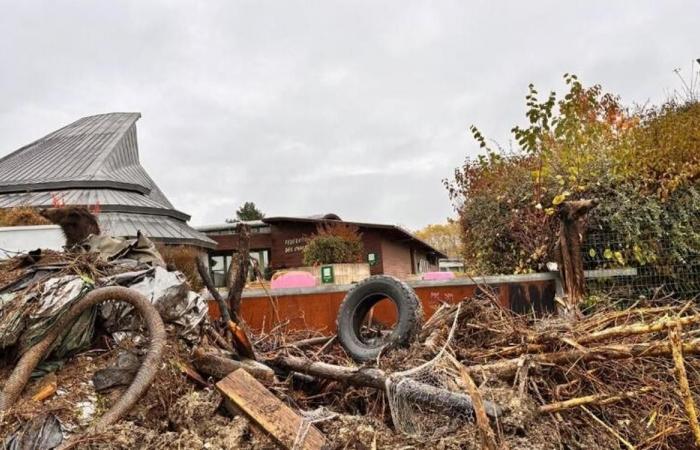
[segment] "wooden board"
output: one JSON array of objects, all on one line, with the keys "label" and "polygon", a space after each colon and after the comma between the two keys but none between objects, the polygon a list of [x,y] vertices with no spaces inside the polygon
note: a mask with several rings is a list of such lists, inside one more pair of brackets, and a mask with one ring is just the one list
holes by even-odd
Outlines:
[{"label": "wooden board", "polygon": [[[226,397],[250,419],[273,437],[283,447],[289,449],[293,447],[299,431],[303,424],[303,418],[275,396],[263,385],[244,370],[238,369],[217,383],[218,390]],[[326,445],[326,439],[316,427],[309,425],[304,441],[297,448],[312,450],[323,449]]]}]

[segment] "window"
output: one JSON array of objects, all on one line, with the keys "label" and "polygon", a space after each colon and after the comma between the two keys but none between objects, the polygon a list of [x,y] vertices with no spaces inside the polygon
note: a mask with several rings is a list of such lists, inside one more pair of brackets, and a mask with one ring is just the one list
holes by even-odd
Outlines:
[{"label": "window", "polygon": [[228,270],[231,264],[232,254],[220,254],[218,255],[210,255],[209,260],[209,270],[215,287],[226,287],[228,284]]},{"label": "window", "polygon": [[[267,249],[263,249],[259,250],[250,250],[250,257],[252,261],[257,267],[263,277],[265,277],[265,272],[269,264],[269,255],[270,251]],[[254,270],[251,270],[249,274],[249,279],[252,281],[256,279],[256,274]]]},{"label": "window", "polygon": [[[233,253],[227,254],[211,254],[209,257],[209,269],[215,288],[227,287],[230,281],[228,278],[229,271],[233,258]],[[262,275],[265,275],[265,270],[269,265],[269,249],[250,250],[250,257],[253,263],[256,264]],[[254,270],[249,270],[249,280],[252,281],[256,279],[256,275]]]}]

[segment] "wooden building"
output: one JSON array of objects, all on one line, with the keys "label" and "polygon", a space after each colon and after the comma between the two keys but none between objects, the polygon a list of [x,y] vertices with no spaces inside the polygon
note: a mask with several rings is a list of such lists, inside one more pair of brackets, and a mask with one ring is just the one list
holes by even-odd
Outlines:
[{"label": "wooden building", "polygon": [[[343,222],[357,226],[361,234],[364,248],[364,260],[370,264],[370,274],[387,274],[402,278],[415,274],[438,270],[438,260],[447,256],[401,227],[395,225],[355,222]],[[303,249],[320,224],[342,221],[337,215],[328,214],[323,216],[299,217],[271,217],[256,221],[245,222],[251,227],[250,253],[267,272],[304,266],[303,259]],[[235,232],[236,222],[226,224],[198,227],[198,230],[217,242],[217,247],[209,251],[211,270],[218,285],[223,285],[233,253],[237,251],[238,237]]]}]

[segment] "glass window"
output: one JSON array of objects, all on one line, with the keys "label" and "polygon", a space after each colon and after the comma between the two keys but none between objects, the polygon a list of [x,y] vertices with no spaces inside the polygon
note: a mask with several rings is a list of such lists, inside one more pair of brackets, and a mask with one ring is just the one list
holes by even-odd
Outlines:
[{"label": "glass window", "polygon": [[226,287],[228,284],[228,272],[231,262],[231,255],[211,255],[209,259],[209,267],[213,283],[214,283],[215,287]]},{"label": "glass window", "polygon": [[[250,250],[250,257],[259,270],[261,275],[265,276],[265,270],[269,265],[269,249],[263,249],[261,250]],[[252,281],[256,279],[256,271],[251,269],[250,274],[250,280]]]}]

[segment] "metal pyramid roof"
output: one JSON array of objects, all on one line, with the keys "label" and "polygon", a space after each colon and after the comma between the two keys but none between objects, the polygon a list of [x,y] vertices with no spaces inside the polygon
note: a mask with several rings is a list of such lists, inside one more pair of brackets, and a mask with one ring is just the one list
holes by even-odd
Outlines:
[{"label": "metal pyramid roof", "polygon": [[[117,112],[84,117],[17,150],[0,159],[0,208],[26,205],[41,207],[50,206],[55,195],[66,204],[86,205],[99,203],[102,211],[112,213],[145,214],[149,216],[149,223],[154,223],[155,218],[160,217],[181,222],[181,226],[151,227],[152,230],[168,230],[165,236],[150,236],[176,242],[180,238],[189,242],[198,239],[203,246],[213,246],[215,242],[185,224],[190,217],[186,214],[177,211],[140,164],[135,122],[141,117],[140,113],[129,113]],[[145,221],[133,221],[133,231],[127,226],[120,226],[121,233],[136,234],[136,225]]]}]

